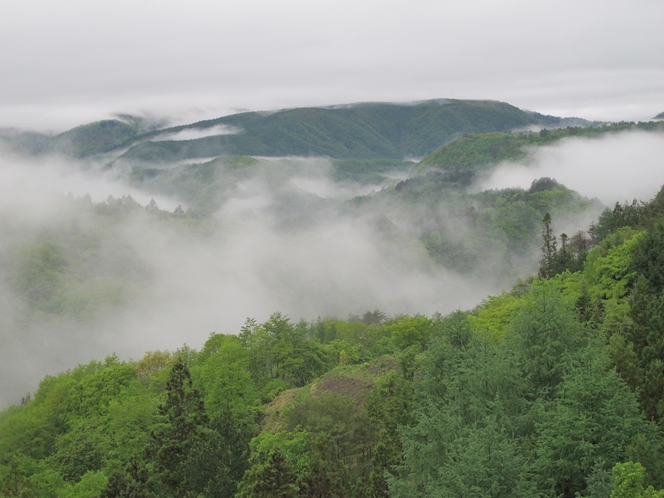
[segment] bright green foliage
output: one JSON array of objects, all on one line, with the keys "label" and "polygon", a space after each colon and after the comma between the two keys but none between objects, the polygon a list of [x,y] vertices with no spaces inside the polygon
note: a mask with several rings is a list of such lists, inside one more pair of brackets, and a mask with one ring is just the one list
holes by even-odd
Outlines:
[{"label": "bright green foliage", "polygon": [[519,299],[513,295],[503,292],[502,294],[486,298],[475,311],[473,315],[467,317],[474,331],[486,333],[494,340],[498,340],[502,339],[505,328],[517,312],[521,303]]},{"label": "bright green foliage", "polygon": [[251,441],[251,457],[250,462],[253,466],[258,462],[264,463],[272,452],[277,448],[282,452],[297,472],[301,474],[305,472],[308,464],[306,454],[309,437],[308,431],[297,429],[298,430],[286,431],[281,431],[274,433],[263,431]]},{"label": "bright green foliage", "polygon": [[[400,316],[389,319],[376,309],[344,320],[324,317],[311,324],[294,322],[276,312],[264,324],[249,320],[238,336],[212,334],[200,352],[185,346],[173,354],[155,351],[136,362],[122,363],[115,357],[79,366],[67,373],[45,378],[33,398],[0,413],[0,482],[5,494],[30,493],[35,496],[171,497],[298,496],[361,498],[463,496],[502,497],[608,497],[614,482],[609,470],[618,462],[638,462],[643,469],[624,467],[615,480],[614,493],[636,482],[636,496],[649,496],[664,485],[663,442],[659,425],[664,417],[664,302],[652,274],[660,236],[652,215],[660,208],[636,205],[639,226],[632,226],[630,210],[611,211],[613,223],[580,268],[575,255],[546,280],[528,280],[511,291],[488,299],[471,312],[456,311],[447,316]],[[470,195],[459,216],[466,221],[435,219],[421,233],[431,255],[452,248],[462,260],[491,241],[507,249],[529,235],[531,214],[537,213],[535,231],[544,212],[572,194],[551,179],[539,179],[528,192],[515,190]],[[33,302],[52,303],[73,280],[69,255],[58,264],[63,239],[45,237],[24,254],[39,271],[31,276],[27,265],[17,267],[16,289],[25,284],[24,297],[53,283],[55,291]],[[435,189],[414,181],[364,200],[364,207],[389,194],[401,198]],[[437,213],[440,191],[422,213]],[[238,162],[236,172],[248,175],[252,165]],[[576,254],[572,237],[560,245]],[[460,246],[450,245],[451,234],[464,241]],[[478,235],[470,244],[464,233]],[[106,202],[104,209],[122,209]]]},{"label": "bright green foliage", "polygon": [[[147,387],[149,387],[157,382],[158,385],[159,373],[164,371],[172,360],[172,356],[170,352],[166,351],[152,351],[145,354],[142,359],[136,362],[135,368],[136,370],[138,379]],[[165,388],[165,380],[162,387]]]},{"label": "bright green foliage", "polygon": [[239,336],[249,355],[249,369],[255,383],[262,389],[273,379],[279,380],[287,385],[301,387],[329,369],[338,357],[334,358],[332,351],[316,342],[305,339],[308,332],[306,324],[293,325],[288,318],[279,313],[274,313],[267,322],[259,325],[253,320],[247,320]]},{"label": "bright green foliage", "polygon": [[[273,433],[263,432],[251,442],[251,455],[248,469],[238,488],[238,497],[249,497],[270,496],[281,489],[286,493],[294,493],[293,496],[298,496],[305,475],[309,470],[309,464],[307,456],[307,449],[309,433],[301,431]],[[279,479],[275,472],[284,472],[283,481]],[[260,492],[267,493],[261,496]]]},{"label": "bright green foliage", "polygon": [[433,323],[428,317],[421,315],[406,316],[395,319],[386,324],[385,329],[390,335],[392,344],[396,350],[402,350],[414,345],[418,345],[427,342],[433,331]]},{"label": "bright green foliage", "polygon": [[130,365],[120,363],[112,364],[106,364],[97,372],[84,378],[74,387],[70,390],[64,402],[69,415],[67,419],[67,423],[73,423],[79,418],[87,418],[105,414],[109,403],[123,391],[136,377],[136,370]]},{"label": "bright green foliage", "polygon": [[261,397],[260,393],[252,381],[249,369],[249,356],[241,341],[237,336],[219,335],[213,335],[207,342],[193,371],[204,394],[206,408],[210,417],[214,418],[228,411],[236,422],[244,425],[253,423],[259,411],[261,404]]},{"label": "bright green foliage", "polygon": [[83,475],[79,481],[75,484],[65,486],[62,490],[58,492],[58,498],[98,498],[107,485],[107,478],[102,471],[97,471],[95,472],[91,471]]},{"label": "bright green foliage", "polygon": [[585,274],[589,284],[591,294],[604,299],[620,299],[626,296],[636,274],[631,267],[631,256],[633,249],[639,242],[641,235],[628,228],[624,228],[604,240],[599,248],[590,254],[585,265]]},{"label": "bright green foliage", "polygon": [[664,490],[660,491],[656,491],[652,486],[645,488],[644,484],[645,474],[644,469],[639,463],[629,462],[618,463],[614,466],[612,471],[615,479],[615,484],[610,496],[612,498],[659,498],[664,497]]},{"label": "bright green foliage", "polygon": [[104,458],[108,451],[109,443],[105,434],[100,431],[97,420],[93,419],[89,421],[81,421],[68,433],[58,437],[56,441],[56,452],[53,458],[57,462],[57,466],[63,478],[68,481],[76,482],[80,480],[85,473],[98,471],[102,468]]}]

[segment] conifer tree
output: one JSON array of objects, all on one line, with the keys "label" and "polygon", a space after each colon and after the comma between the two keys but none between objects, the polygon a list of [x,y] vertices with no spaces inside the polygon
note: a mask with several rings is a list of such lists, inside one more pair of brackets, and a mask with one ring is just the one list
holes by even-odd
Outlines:
[{"label": "conifer tree", "polygon": [[149,459],[153,462],[154,474],[151,479],[151,486],[155,488],[157,495],[178,497],[193,496],[218,496],[218,488],[212,484],[225,475],[225,469],[221,466],[219,449],[220,441],[218,433],[208,428],[209,421],[202,398],[198,390],[194,388],[189,370],[182,360],[178,360],[173,367],[166,387],[167,393],[166,402],[159,406],[158,410],[164,421],[151,432],[152,443],[148,453]]},{"label": "conifer tree", "polygon": [[542,240],[540,264],[538,275],[542,278],[550,278],[554,273],[554,268],[557,249],[557,244],[552,225],[551,217],[549,213],[547,212],[542,220]]},{"label": "conifer tree", "polygon": [[271,452],[267,460],[264,464],[257,464],[248,470],[242,483],[238,494],[238,498],[263,498],[267,497],[276,498],[297,498],[300,494],[300,488],[295,470],[279,447],[275,447]]}]

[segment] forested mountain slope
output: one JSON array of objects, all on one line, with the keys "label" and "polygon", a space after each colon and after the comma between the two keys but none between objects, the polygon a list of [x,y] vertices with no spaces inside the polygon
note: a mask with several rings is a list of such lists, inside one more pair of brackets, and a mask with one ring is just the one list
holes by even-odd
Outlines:
[{"label": "forested mountain slope", "polygon": [[[41,140],[27,140],[28,134],[5,133],[1,135],[32,153],[58,152],[77,157],[84,157],[116,150],[124,161],[160,163],[228,155],[269,156],[321,156],[343,159],[400,159],[427,155],[452,138],[463,134],[510,130],[531,125],[562,126],[569,124],[591,124],[577,118],[565,119],[528,112],[503,102],[441,99],[406,104],[362,103],[345,106],[289,109],[271,112],[248,112],[171,128],[161,129],[145,132],[139,120],[107,120],[80,126],[51,138],[43,136]],[[184,132],[212,134],[201,138],[178,138],[177,134]]]},{"label": "forested mountain slope", "polygon": [[123,154],[121,158],[157,162],[167,158],[183,159],[228,154],[262,156],[320,156],[361,159],[418,157],[426,154],[455,136],[470,132],[502,131],[541,122],[535,115],[530,114],[508,104],[489,101],[466,101],[442,100],[405,105],[391,104],[359,104],[347,107],[295,109],[268,113],[244,113],[168,130],[173,133],[192,128],[201,130],[218,125],[232,126],[242,131],[236,134],[222,135],[191,140],[141,143]]},{"label": "forested mountain slope", "polygon": [[[56,151],[74,165],[51,173],[44,162],[21,164],[17,193],[4,186],[0,215],[0,374],[6,379],[1,398],[17,402],[0,412],[0,495],[52,497],[416,497],[445,496],[526,497],[590,497],[661,496],[664,485],[664,300],[664,189],[648,203],[617,203],[611,210],[548,177],[534,179],[530,187],[477,191],[475,181],[499,162],[528,160],[531,148],[569,139],[608,136],[615,132],[661,130],[659,122],[508,132],[513,126],[562,124],[558,118],[525,113],[507,104],[482,101],[432,101],[407,106],[375,104],[243,114],[177,128],[147,132],[138,122],[106,121],[80,127],[53,138],[6,132],[7,146],[39,153]],[[173,203],[169,209],[125,195],[93,201],[89,195],[65,195],[24,187],[67,175],[86,186],[91,178]],[[229,327],[225,315],[241,313],[250,305],[261,318]],[[441,146],[411,171],[403,157]],[[222,134],[189,140],[176,139],[196,131],[215,130]],[[28,376],[63,370],[38,383]],[[478,300],[505,287],[512,290]]]},{"label": "forested mountain slope", "polygon": [[249,319],[237,335],[212,334],[200,352],[184,346],[174,353],[155,351],[136,361],[121,361],[114,355],[44,379],[35,394],[0,414],[0,479],[6,496],[227,496],[250,497],[281,496],[425,497],[434,496],[547,497],[660,496],[653,488],[664,487],[663,443],[664,357],[661,333],[664,254],[664,190],[651,203],[622,205],[606,210],[589,229],[589,237],[555,237],[555,217],[545,216],[541,225],[542,249],[539,276],[521,282],[510,292],[488,298],[473,310],[429,317],[421,315],[387,317],[377,309],[345,320],[329,317],[296,324],[277,312],[262,324]]}]

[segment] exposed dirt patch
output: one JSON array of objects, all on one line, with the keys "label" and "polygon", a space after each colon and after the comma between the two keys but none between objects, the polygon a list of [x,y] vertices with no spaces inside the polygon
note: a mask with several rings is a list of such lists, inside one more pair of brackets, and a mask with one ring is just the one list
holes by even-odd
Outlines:
[{"label": "exposed dirt patch", "polygon": [[262,423],[264,430],[271,432],[277,432],[280,428],[283,417],[283,409],[291,405],[296,395],[300,390],[300,388],[294,388],[283,392],[273,399],[265,408],[265,416]]},{"label": "exposed dirt patch", "polygon": [[358,398],[371,387],[372,383],[355,377],[350,377],[343,375],[328,375],[319,382],[312,386],[312,394],[326,392],[331,392],[348,396],[354,398]]}]

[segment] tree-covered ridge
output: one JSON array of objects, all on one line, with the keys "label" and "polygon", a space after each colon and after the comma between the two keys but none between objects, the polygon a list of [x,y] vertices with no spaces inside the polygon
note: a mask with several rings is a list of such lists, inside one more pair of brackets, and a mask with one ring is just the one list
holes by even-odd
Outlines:
[{"label": "tree-covered ridge", "polygon": [[664,227],[661,192],[652,202],[608,209],[592,228],[587,250],[568,260],[551,215],[542,223],[542,273],[518,285],[511,292],[489,298],[474,310],[447,315],[387,317],[377,310],[343,320],[329,317],[297,324],[277,312],[264,323],[249,319],[237,335],[212,334],[200,352],[185,346],[174,353],[155,351],[134,362],[111,356],[44,379],[34,395],[0,413],[0,477],[3,496],[235,496],[376,497],[459,496],[626,497],[657,496],[664,483],[663,445],[664,351],[661,341]]},{"label": "tree-covered ridge", "polygon": [[[59,152],[76,157],[83,157],[115,150],[123,154],[123,148],[133,146],[121,156],[124,160],[157,163],[223,155],[282,156],[322,156],[344,159],[399,159],[424,156],[452,138],[461,134],[500,131],[531,125],[559,126],[572,123],[584,126],[591,123],[576,118],[566,119],[526,112],[508,104],[494,101],[439,99],[405,104],[377,103],[362,103],[344,106],[287,109],[271,112],[247,112],[181,126],[146,131],[140,118],[128,116],[83,125],[53,137],[46,135],[8,130],[0,131],[3,140],[29,153]],[[184,131],[205,132],[221,125],[240,132],[186,140],[168,140],[168,136]]]},{"label": "tree-covered ridge", "polygon": [[465,183],[469,183],[476,174],[484,171],[502,161],[518,161],[526,158],[528,154],[528,148],[549,145],[569,137],[579,137],[594,138],[617,132],[631,130],[654,131],[663,131],[664,125],[658,122],[641,122],[637,123],[621,122],[606,125],[590,127],[570,127],[554,129],[543,129],[538,132],[529,131],[499,132],[476,134],[467,134],[442,145],[429,155],[424,158],[417,166],[416,171],[425,172],[431,169],[442,169],[453,175],[464,178]]},{"label": "tree-covered ridge", "polygon": [[83,157],[110,151],[129,144],[139,135],[139,130],[119,120],[105,120],[77,127],[53,137],[40,152],[55,152],[76,157]]},{"label": "tree-covered ridge", "polygon": [[166,157],[179,160],[228,154],[260,156],[319,156],[362,159],[421,157],[457,135],[472,132],[501,131],[540,122],[537,117],[508,104],[491,101],[438,100],[404,105],[396,104],[361,104],[340,107],[288,109],[271,113],[244,113],[170,129],[167,132],[177,132],[188,129],[204,130],[221,124],[244,130],[237,134],[215,136],[186,141],[149,142],[137,145],[123,155],[122,159],[158,162]]},{"label": "tree-covered ridge", "polygon": [[484,264],[490,261],[493,272],[516,275],[522,262],[519,258],[528,258],[537,248],[540,229],[540,221],[546,212],[550,212],[561,218],[569,218],[599,207],[597,201],[590,200],[548,178],[535,180],[529,189],[514,188],[473,193],[466,193],[459,185],[460,180],[445,172],[433,171],[425,175],[413,177],[398,183],[392,188],[385,189],[372,196],[360,197],[346,203],[359,211],[379,211],[399,224],[400,213],[410,213],[408,230],[420,240],[433,260],[444,267],[468,274],[485,269]]}]

